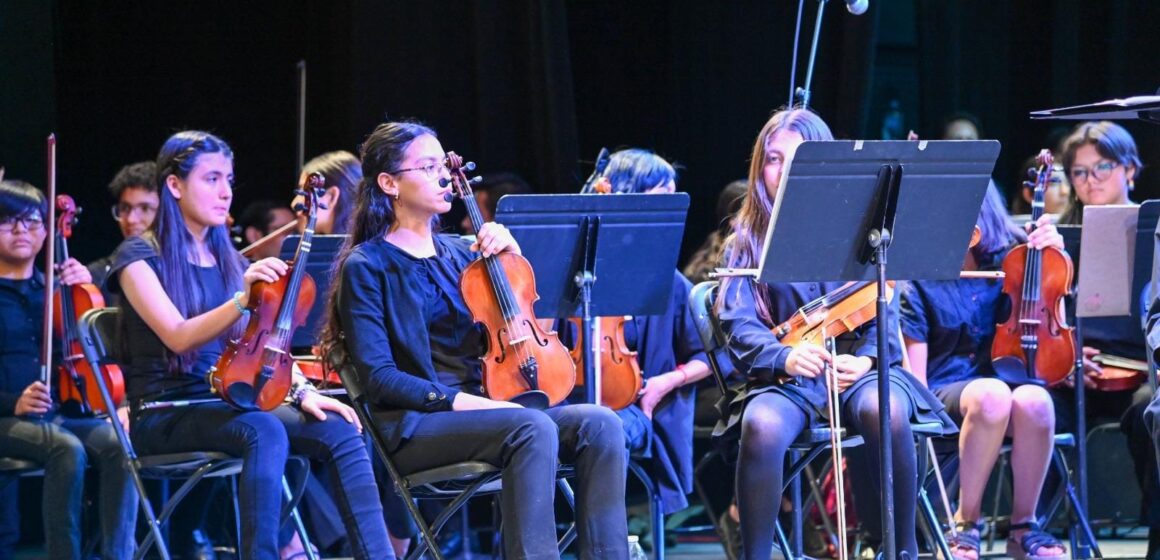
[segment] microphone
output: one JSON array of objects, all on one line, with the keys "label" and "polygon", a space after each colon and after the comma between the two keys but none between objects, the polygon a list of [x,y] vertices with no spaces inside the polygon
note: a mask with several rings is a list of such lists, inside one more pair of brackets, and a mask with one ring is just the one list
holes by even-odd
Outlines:
[{"label": "microphone", "polygon": [[845,0],[846,5],[849,12],[854,15],[862,15],[868,10],[869,0]]}]

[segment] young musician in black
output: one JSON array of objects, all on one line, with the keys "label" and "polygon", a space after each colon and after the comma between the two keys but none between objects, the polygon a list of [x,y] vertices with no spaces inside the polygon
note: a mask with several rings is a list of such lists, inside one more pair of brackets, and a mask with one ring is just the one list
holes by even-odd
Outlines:
[{"label": "young musician in black", "polygon": [[591,405],[567,405],[539,411],[480,395],[482,339],[458,287],[460,273],[478,256],[520,251],[507,229],[490,221],[480,229],[476,243],[435,233],[439,215],[448,211],[451,188],[440,183],[449,177],[443,148],[430,128],[411,122],[390,122],[377,126],[361,147],[363,179],[352,219],[351,238],[338,260],[339,275],[330,299],[331,314],[323,341],[324,349],[343,344],[376,412],[377,423],[399,468],[406,473],[468,460],[489,462],[504,469],[500,501],[504,522],[504,551],[510,558],[558,558],[553,500],[557,461],[575,465],[577,522],[581,558],[624,558],[628,557],[624,497],[626,457],[620,420],[608,409]]},{"label": "young musician in black", "polygon": [[[100,555],[107,560],[130,558],[135,550],[134,530],[138,495],[124,466],[125,455],[107,418],[67,417],[55,410],[55,398],[40,378],[44,312],[45,278],[34,262],[46,240],[48,207],[45,195],[29,184],[10,180],[0,182],[0,455],[30,461],[44,466],[43,517],[48,556],[51,560],[81,558],[81,507],[86,465],[92,465],[99,471],[100,494],[97,499],[102,537]],[[92,282],[88,269],[70,257],[59,269],[59,283],[68,286]],[[55,368],[49,374],[58,379]]]},{"label": "young musician in black", "polygon": [[[660,491],[664,513],[671,514],[688,506],[686,495],[692,492],[693,451],[692,447],[693,415],[696,398],[695,385],[710,374],[706,356],[688,304],[688,297],[693,285],[674,268],[672,276],[672,291],[666,311],[660,315],[631,317],[624,322],[624,339],[629,350],[636,352],[644,383],[637,402],[617,412],[624,425],[627,445],[632,455],[646,459],[647,470]],[[673,166],[663,158],[647,150],[627,149],[613,153],[603,174],[613,193],[647,194],[675,192],[677,173]]]},{"label": "young musician in black", "polygon": [[143,237],[129,238],[116,252],[110,278],[110,286],[124,295],[120,335],[127,391],[132,408],[133,439],[138,453],[151,454],[211,450],[238,456],[243,460],[240,485],[242,559],[277,558],[283,474],[288,454],[298,454],[335,465],[329,482],[341,508],[355,558],[369,559],[392,558],[371,468],[353,410],[313,391],[300,379],[291,391],[292,403],[267,412],[242,412],[221,401],[189,406],[167,406],[167,402],[212,397],[205,374],[221,354],[227,337],[239,337],[250,286],[257,280],[272,282],[288,271],[285,262],[268,258],[248,265],[231,246],[226,223],[233,192],[233,161],[231,148],[219,138],[201,131],[183,131],[170,137],[161,148],[156,165],[161,207],[152,229]]},{"label": "young musician in black", "polygon": [[[764,284],[750,278],[725,278],[717,302],[719,319],[728,338],[729,350],[735,367],[750,380],[730,405],[730,416],[717,426],[717,436],[739,441],[737,491],[743,558],[754,560],[770,558],[787,450],[802,430],[827,419],[827,382],[822,375],[827,364],[836,369],[841,398],[842,424],[865,438],[865,445],[850,451],[849,459],[859,517],[872,535],[881,535],[880,504],[878,371],[875,322],[870,322],[838,338],[836,355],[808,342],[791,346],[781,343],[770,330],[791,317],[804,304],[840,287],[839,282]],[[819,116],[803,108],[776,112],[761,130],[753,149],[749,177],[749,191],[724,251],[726,265],[736,268],[756,268],[784,167],[804,140],[832,140],[828,126]],[[953,432],[953,422],[943,413],[941,403],[900,367],[901,351],[896,333],[897,317],[885,321],[891,330],[892,353],[890,410],[894,485],[895,537],[900,559],[917,557],[915,533],[916,461],[911,422],[938,422]]]}]

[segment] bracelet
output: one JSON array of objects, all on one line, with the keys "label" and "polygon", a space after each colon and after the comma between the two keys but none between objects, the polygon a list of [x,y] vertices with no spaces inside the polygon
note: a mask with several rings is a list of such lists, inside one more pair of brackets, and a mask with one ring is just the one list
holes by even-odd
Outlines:
[{"label": "bracelet", "polygon": [[688,379],[687,367],[686,364],[681,364],[676,366],[676,371],[678,371],[682,374],[682,378],[681,387],[687,383]]},{"label": "bracelet", "polygon": [[318,392],[309,382],[304,382],[300,385],[294,387],[291,393],[292,397],[293,405],[300,406],[305,395],[309,392]]},{"label": "bracelet", "polygon": [[246,316],[250,311],[241,304],[241,298],[245,293],[241,291],[236,291],[231,300],[239,313]]}]

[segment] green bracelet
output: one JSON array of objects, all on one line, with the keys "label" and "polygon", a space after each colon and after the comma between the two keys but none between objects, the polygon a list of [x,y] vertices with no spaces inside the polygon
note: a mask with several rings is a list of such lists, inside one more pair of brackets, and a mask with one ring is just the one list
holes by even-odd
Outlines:
[{"label": "green bracelet", "polygon": [[245,315],[249,314],[249,310],[242,306],[241,302],[241,298],[245,293],[241,291],[236,291],[232,298],[235,307],[239,312],[240,314]]}]

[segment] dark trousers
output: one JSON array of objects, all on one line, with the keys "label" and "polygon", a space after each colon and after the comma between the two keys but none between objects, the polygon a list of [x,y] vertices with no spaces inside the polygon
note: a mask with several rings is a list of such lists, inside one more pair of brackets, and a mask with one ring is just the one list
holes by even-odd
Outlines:
[{"label": "dark trousers", "polygon": [[135,550],[134,534],[137,508],[137,494],[125,464],[125,455],[108,420],[89,418],[68,418],[57,416],[49,421],[37,421],[11,417],[0,419],[0,448],[5,456],[29,460],[43,465],[45,472],[43,503],[43,515],[48,557],[55,560],[80,558],[81,551],[81,509],[85,469],[90,463],[98,469],[100,490],[99,511],[102,534],[101,556],[106,559],[130,558]]},{"label": "dark trousers", "polygon": [[546,410],[516,409],[431,413],[424,416],[411,436],[392,455],[401,472],[405,474],[464,461],[484,461],[503,468],[503,485],[500,502],[505,524],[504,541],[506,557],[516,559],[558,558],[553,502],[557,461],[574,465],[576,470],[576,514],[580,559],[608,558],[620,560],[628,557],[624,494],[626,471],[626,456],[623,429],[617,416],[608,409],[592,405],[567,405]]},{"label": "dark trousers", "polygon": [[333,413],[324,421],[318,421],[289,406],[282,406],[270,412],[240,412],[223,403],[143,411],[135,417],[132,434],[139,454],[155,454],[200,451],[217,451],[240,457],[243,463],[239,484],[242,536],[242,559],[278,558],[279,519],[282,505],[282,480],[288,455],[293,453],[333,465],[329,482],[349,535],[354,558],[376,559],[393,558],[382,517],[381,506],[363,441],[354,427]]}]

